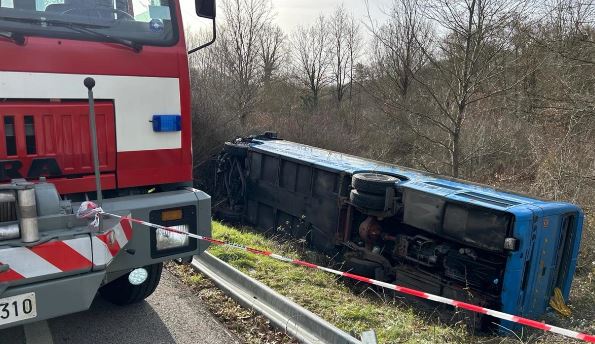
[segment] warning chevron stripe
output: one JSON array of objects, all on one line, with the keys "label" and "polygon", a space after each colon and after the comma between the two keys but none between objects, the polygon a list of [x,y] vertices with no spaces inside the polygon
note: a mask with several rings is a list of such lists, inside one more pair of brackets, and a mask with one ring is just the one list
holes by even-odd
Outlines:
[{"label": "warning chevron stripe", "polygon": [[34,253],[52,264],[61,271],[66,271],[83,270],[91,268],[92,262],[90,261],[74,249],[72,248],[63,241],[54,241],[31,247],[30,250]]},{"label": "warning chevron stripe", "polygon": [[87,271],[94,267],[103,267],[109,265],[113,259],[119,252],[132,238],[132,227],[128,217],[122,217],[115,226],[101,233],[91,237],[86,236],[67,240],[56,240],[29,247],[13,247],[0,250],[0,265],[9,265],[9,270],[0,273],[0,282],[6,282],[67,272]]},{"label": "warning chevron stripe", "polygon": [[23,279],[24,277],[13,270],[9,268],[8,270],[2,273],[0,273],[0,282],[7,282],[9,281]]}]

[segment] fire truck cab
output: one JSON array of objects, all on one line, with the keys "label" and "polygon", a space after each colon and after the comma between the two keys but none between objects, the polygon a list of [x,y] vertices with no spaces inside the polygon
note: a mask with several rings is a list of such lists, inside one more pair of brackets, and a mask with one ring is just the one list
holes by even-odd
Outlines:
[{"label": "fire truck cab", "polygon": [[[116,218],[103,218],[98,227],[90,226],[88,220],[76,218],[76,210],[83,201],[103,198],[102,207],[105,211],[168,226],[206,236],[210,235],[210,196],[192,187],[193,173],[189,69],[180,2],[176,0],[0,0],[0,329],[88,309],[97,292],[114,303],[126,304],[142,300],[154,291],[159,281],[164,261],[191,257],[205,250],[208,245],[185,236],[162,232]],[[215,20],[215,2],[196,0],[197,15]],[[83,82],[87,77],[96,81],[92,91],[94,115],[90,115],[90,92]],[[90,126],[90,116],[95,117],[95,126]],[[94,146],[99,164],[94,164]],[[97,191],[96,178],[102,187]],[[91,138],[95,132],[96,146]]]}]

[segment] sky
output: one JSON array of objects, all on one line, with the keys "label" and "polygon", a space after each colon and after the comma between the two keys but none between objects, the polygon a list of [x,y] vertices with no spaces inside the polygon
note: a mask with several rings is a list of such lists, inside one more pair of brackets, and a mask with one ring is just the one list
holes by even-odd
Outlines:
[{"label": "sky", "polygon": [[[289,32],[293,31],[297,26],[302,25],[307,26],[313,22],[321,13],[327,15],[333,12],[334,8],[342,4],[358,20],[368,21],[367,14],[366,4],[365,0],[274,0],[272,1],[277,13],[276,21],[284,31]],[[392,0],[369,0],[370,14],[374,20],[381,20],[385,11],[390,7]]]},{"label": "sky", "polygon": [[[342,4],[356,19],[366,23],[370,21],[367,16],[366,4],[366,0],[272,0],[275,14],[275,21],[287,34],[293,31],[300,25],[308,26],[313,23],[320,14],[328,15],[332,13],[333,9]],[[181,0],[186,25],[195,29],[201,27],[208,27],[209,20],[199,19],[194,14],[194,7],[192,0]],[[375,21],[382,21],[385,13],[394,0],[368,0],[370,9],[370,14]],[[217,0],[219,9],[225,0]],[[219,10],[217,15],[221,15],[223,11]]]}]

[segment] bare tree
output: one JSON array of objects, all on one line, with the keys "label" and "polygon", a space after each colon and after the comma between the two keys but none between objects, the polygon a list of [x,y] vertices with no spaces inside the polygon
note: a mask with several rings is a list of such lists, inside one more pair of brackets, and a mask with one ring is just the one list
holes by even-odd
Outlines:
[{"label": "bare tree", "polygon": [[273,75],[279,68],[285,53],[284,49],[285,41],[285,35],[279,26],[269,24],[264,27],[263,34],[259,36],[260,53],[261,67],[263,71],[263,80],[265,84],[269,84]]},{"label": "bare tree", "polygon": [[325,18],[322,14],[313,25],[307,28],[303,27],[299,27],[294,33],[292,38],[294,59],[295,66],[294,71],[294,76],[300,84],[306,87],[309,92],[308,96],[304,99],[306,106],[313,110],[317,108],[321,91],[329,82],[328,69],[329,71],[329,55],[327,45],[329,41],[328,34],[328,29]]},{"label": "bare tree", "polygon": [[359,53],[360,43],[359,26],[341,4],[334,12],[329,19],[329,31],[331,39],[330,53],[332,61],[331,65],[337,103],[341,103],[344,97],[348,86],[351,86],[354,68]]},{"label": "bare tree", "polygon": [[549,27],[555,38],[560,39],[585,34],[592,27],[595,16],[595,3],[591,0],[548,0],[544,3],[546,11],[546,21],[543,23]]},{"label": "bare tree", "polygon": [[595,155],[592,148],[595,143],[595,92],[592,86],[595,81],[595,2],[588,0],[553,0],[544,2],[544,15],[531,23],[533,30],[529,31],[530,41],[537,48],[540,59],[544,61],[535,78],[532,96],[531,117],[534,131],[548,131],[548,137],[532,141],[538,165],[533,186],[534,192],[557,199],[566,199],[589,204],[595,189],[595,174],[592,169],[595,164]]},{"label": "bare tree", "polygon": [[259,61],[261,36],[265,33],[267,25],[271,21],[272,11],[270,0],[229,0],[224,3],[223,9],[225,20],[225,25],[221,35],[222,54],[225,60],[229,75],[233,80],[231,93],[235,112],[242,126],[246,126],[246,120],[254,110],[258,101],[258,90],[261,82]]},{"label": "bare tree", "polygon": [[[411,102],[409,96],[413,91],[415,76],[426,68],[428,60],[426,55],[432,51],[433,29],[427,19],[422,16],[418,0],[394,0],[392,6],[386,14],[386,21],[381,25],[377,25],[368,12],[368,20],[366,26],[372,37],[370,56],[371,63],[368,69],[369,75],[363,87],[367,94],[376,100],[377,107],[385,116],[385,129],[391,133],[389,146],[398,148],[394,154],[398,154],[399,163],[418,160],[421,154],[415,151],[414,146],[421,145],[419,138],[415,136],[417,122],[408,114],[422,110],[417,106],[416,97]],[[422,154],[429,154],[429,150],[419,149]]]},{"label": "bare tree", "polygon": [[379,90],[383,93],[384,98],[394,100],[399,104],[391,104],[395,107],[402,108],[406,102],[414,77],[426,64],[431,53],[431,45],[433,38],[433,31],[429,22],[422,17],[418,0],[394,0],[393,5],[389,12],[388,21],[377,29],[371,20],[369,27],[374,39],[373,50],[373,56],[375,71],[375,77],[383,83]]},{"label": "bare tree", "polygon": [[347,31],[347,49],[349,53],[349,100],[351,105],[353,98],[354,80],[356,68],[357,64],[358,65],[363,46],[362,43],[361,30],[360,26],[358,22],[356,22],[355,18],[351,17],[350,20]]},{"label": "bare tree", "polygon": [[460,176],[461,165],[481,153],[483,147],[471,147],[467,155],[463,151],[463,129],[472,105],[476,116],[479,111],[480,102],[511,89],[523,76],[517,76],[517,81],[504,86],[499,83],[505,69],[504,62],[510,40],[510,28],[517,14],[521,9],[522,2],[515,0],[443,0],[433,1],[424,8],[427,17],[447,33],[437,45],[436,53],[422,49],[431,66],[432,76],[428,73],[417,73],[412,77],[420,84],[421,96],[425,98],[430,106],[420,111],[413,111],[409,114],[418,122],[416,134],[444,152],[448,158],[446,164],[451,175],[455,177]]},{"label": "bare tree", "polygon": [[[193,138],[194,155],[196,172],[199,172],[198,166],[211,157],[220,147],[218,143],[237,133],[230,124],[237,124],[237,118],[230,107],[231,102],[230,93],[231,86],[226,62],[224,58],[222,40],[218,40],[207,49],[203,49],[190,56],[190,69],[193,124],[194,132],[202,133]],[[193,32],[186,36],[190,46],[197,46],[209,40],[212,34],[209,28],[203,31]]]}]

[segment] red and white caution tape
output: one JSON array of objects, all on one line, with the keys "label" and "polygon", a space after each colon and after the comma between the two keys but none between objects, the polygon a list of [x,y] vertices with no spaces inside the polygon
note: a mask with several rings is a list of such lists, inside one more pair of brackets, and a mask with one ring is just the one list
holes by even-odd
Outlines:
[{"label": "red and white caution tape", "polygon": [[[463,302],[400,286],[345,272],[324,267],[299,260],[286,257],[267,251],[227,242],[186,232],[173,228],[151,223],[133,218],[125,218],[130,221],[146,226],[174,233],[182,234],[200,240],[209,242],[217,245],[231,247],[243,250],[251,253],[270,257],[284,262],[319,270],[374,285],[393,290],[420,298],[430,300],[475,312],[492,316],[504,320],[513,322],[545,331],[556,333],[567,337],[574,338],[585,341],[595,343],[595,336],[582,333],[562,328],[526,318],[505,313]],[[97,213],[122,219],[122,216],[104,212],[101,210]]]}]

